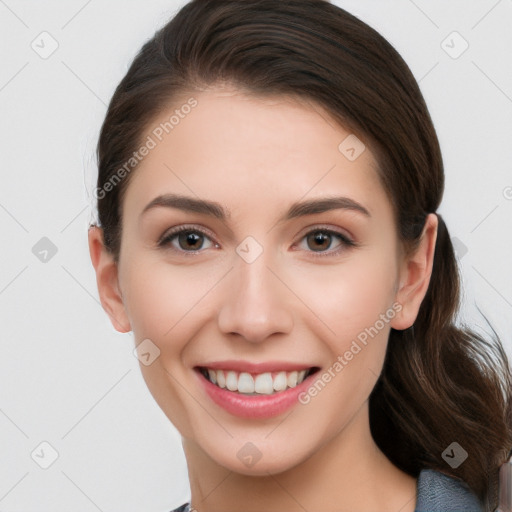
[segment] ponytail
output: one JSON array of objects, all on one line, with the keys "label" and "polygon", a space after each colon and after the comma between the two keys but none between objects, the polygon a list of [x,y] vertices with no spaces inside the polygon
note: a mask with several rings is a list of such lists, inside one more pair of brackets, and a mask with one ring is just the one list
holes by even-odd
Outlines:
[{"label": "ponytail", "polygon": [[[508,359],[496,334],[491,342],[465,327],[456,327],[452,322],[459,300],[459,280],[457,263],[448,231],[442,217],[438,214],[439,226],[430,285],[413,326],[403,332],[392,329],[383,370],[370,397],[370,425],[375,441],[390,460],[404,471],[417,477],[422,468],[434,469],[467,483],[489,512],[497,507],[499,467],[508,459],[512,445],[512,376]],[[456,458],[449,464],[446,450],[450,445]]]}]

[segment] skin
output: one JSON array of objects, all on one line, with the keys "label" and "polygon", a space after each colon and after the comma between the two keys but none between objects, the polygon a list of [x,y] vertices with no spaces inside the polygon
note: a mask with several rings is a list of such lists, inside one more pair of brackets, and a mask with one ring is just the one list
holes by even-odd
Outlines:
[{"label": "skin", "polygon": [[[390,328],[405,329],[413,324],[430,280],[438,217],[429,214],[420,244],[413,254],[405,254],[398,238],[391,204],[377,176],[377,164],[368,146],[355,161],[349,161],[337,147],[351,133],[337,125],[320,106],[288,97],[257,97],[232,88],[216,86],[191,94],[199,103],[140,163],[127,190],[123,205],[121,256],[118,266],[103,246],[101,228],[89,229],[89,245],[101,302],[114,327],[121,332],[133,331],[136,345],[148,337],[160,350],[160,355],[151,365],[140,367],[151,394],[182,436],[189,474],[192,506],[201,512],[239,512],[241,503],[245,512],[288,511],[414,512],[417,481],[391,464],[371,438],[367,401],[383,365]],[[247,419],[233,416],[210,400],[199,385],[193,367],[205,362],[239,358],[254,362],[273,360],[299,362],[327,370],[356,338],[396,304],[402,308],[307,405],[300,404],[272,419]],[[177,193],[217,202],[232,214],[224,221],[207,215],[159,206],[140,216],[145,206],[161,193]],[[334,195],[348,197],[366,207],[370,215],[347,209],[337,209],[277,222],[293,202]],[[195,255],[187,255],[177,239],[159,248],[156,242],[172,227],[186,224],[201,227],[209,234],[198,242]],[[345,245],[334,235],[318,250],[306,235],[323,227],[340,232],[358,243],[353,247]],[[256,260],[249,264],[234,250],[249,235],[264,249]],[[241,462],[236,453],[249,441],[263,454],[251,468]],[[144,138],[182,103],[176,102],[149,126]]]}]

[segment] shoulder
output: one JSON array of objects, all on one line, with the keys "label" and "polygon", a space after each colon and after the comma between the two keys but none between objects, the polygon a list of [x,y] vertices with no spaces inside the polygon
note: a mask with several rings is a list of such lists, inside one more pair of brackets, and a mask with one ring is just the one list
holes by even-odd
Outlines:
[{"label": "shoulder", "polygon": [[476,496],[467,485],[464,481],[458,480],[439,471],[431,469],[422,469],[418,477],[417,488],[417,502],[415,512],[484,512],[484,508]]},{"label": "shoulder", "polygon": [[[415,512],[484,512],[484,509],[477,498],[465,483],[454,478],[432,469],[422,469],[418,477],[417,488],[417,502]],[[189,503],[186,503],[181,506],[169,512],[191,512]]]},{"label": "shoulder", "polygon": [[189,503],[185,503],[179,507],[170,511],[171,512],[190,512],[190,505]]}]

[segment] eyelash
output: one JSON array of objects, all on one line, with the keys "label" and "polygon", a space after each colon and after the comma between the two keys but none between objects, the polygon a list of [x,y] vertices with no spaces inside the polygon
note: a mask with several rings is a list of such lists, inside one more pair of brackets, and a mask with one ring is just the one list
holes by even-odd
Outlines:
[{"label": "eyelash", "polygon": [[[358,244],[343,233],[327,228],[320,226],[316,226],[304,234],[300,239],[300,242],[309,235],[313,233],[318,232],[339,238],[341,242],[341,246],[334,251],[309,251],[313,257],[331,257],[336,256],[344,250],[358,246]],[[204,230],[196,226],[189,226],[185,225],[173,229],[165,234],[157,243],[158,247],[166,248],[166,246],[170,246],[170,242],[178,235],[184,232],[200,233],[209,239],[212,237]],[[201,250],[191,251],[186,251],[170,247],[171,250],[189,256],[194,256],[202,252]],[[218,246],[218,244],[212,240],[211,240],[214,245]]]}]

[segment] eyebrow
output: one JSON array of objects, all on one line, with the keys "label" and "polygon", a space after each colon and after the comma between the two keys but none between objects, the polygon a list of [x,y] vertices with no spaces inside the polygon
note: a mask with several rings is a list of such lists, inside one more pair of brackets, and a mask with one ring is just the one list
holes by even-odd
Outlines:
[{"label": "eyebrow", "polygon": [[[224,221],[231,217],[231,212],[216,202],[177,194],[164,194],[156,197],[143,209],[141,216],[148,211],[158,207],[172,208],[207,215]],[[336,209],[341,209],[355,211],[361,213],[367,217],[371,217],[369,211],[362,205],[351,198],[338,196],[333,196],[293,203],[285,214],[278,222],[284,221],[303,216],[321,213]]]}]

